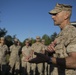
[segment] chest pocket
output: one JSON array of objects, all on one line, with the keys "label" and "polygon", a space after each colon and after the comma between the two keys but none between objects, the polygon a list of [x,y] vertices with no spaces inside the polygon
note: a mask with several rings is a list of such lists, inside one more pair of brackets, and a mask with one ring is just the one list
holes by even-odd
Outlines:
[{"label": "chest pocket", "polygon": [[67,56],[68,56],[66,50],[65,46],[62,44],[60,44],[54,48],[56,48],[55,54],[56,52],[56,57],[63,58]]},{"label": "chest pocket", "polygon": [[57,44],[55,48],[56,51],[54,52],[56,53],[55,56],[59,58],[63,58],[68,56],[67,51],[66,53],[66,48],[65,44],[66,38],[63,36],[58,36],[60,37],[56,38],[57,42]]}]

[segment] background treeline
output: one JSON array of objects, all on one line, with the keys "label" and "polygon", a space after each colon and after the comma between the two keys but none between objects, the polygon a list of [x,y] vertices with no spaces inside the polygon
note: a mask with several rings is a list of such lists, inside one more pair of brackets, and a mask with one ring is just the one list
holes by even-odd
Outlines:
[{"label": "background treeline", "polygon": [[[16,38],[16,35],[10,36],[12,35],[5,35],[7,34],[7,30],[5,28],[1,29],[3,28],[0,28],[0,37],[3,37],[4,35],[6,42],[6,43],[8,47],[12,45],[13,43],[13,39]],[[44,34],[41,38],[41,39],[45,39],[45,44],[48,45],[54,40],[57,35],[57,33],[55,31],[53,34],[49,36],[50,35]],[[32,45],[35,41],[35,39],[33,38],[31,38],[31,43]],[[20,42],[22,46],[24,45],[24,41],[29,38],[25,38],[23,42]]]}]

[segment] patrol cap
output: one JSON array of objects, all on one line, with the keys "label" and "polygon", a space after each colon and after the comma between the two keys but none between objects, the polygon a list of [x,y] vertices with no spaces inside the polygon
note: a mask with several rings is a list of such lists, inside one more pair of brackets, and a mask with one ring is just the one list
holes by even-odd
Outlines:
[{"label": "patrol cap", "polygon": [[16,39],[15,37],[14,41],[18,41],[17,37]]},{"label": "patrol cap", "polygon": [[40,39],[40,36],[36,36],[36,39]]},{"label": "patrol cap", "polygon": [[3,37],[0,38],[1,40],[5,40],[5,38]]},{"label": "patrol cap", "polygon": [[49,14],[56,14],[62,11],[72,11],[72,6],[71,5],[61,4],[57,3],[54,9],[49,12]]}]

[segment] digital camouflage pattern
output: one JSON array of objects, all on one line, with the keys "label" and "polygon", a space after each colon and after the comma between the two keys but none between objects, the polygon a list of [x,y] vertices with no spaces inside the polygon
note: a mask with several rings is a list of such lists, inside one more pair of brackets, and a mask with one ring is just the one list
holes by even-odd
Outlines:
[{"label": "digital camouflage pattern", "polygon": [[[72,52],[76,52],[76,28],[75,27],[71,25],[67,25],[58,35],[55,40],[57,41],[57,43],[55,47],[55,52],[54,57],[55,57],[58,58],[56,57],[60,58],[64,58],[68,56],[68,53]],[[76,75],[76,70],[74,69],[67,69],[63,70],[62,68],[54,67],[54,68],[51,74],[54,75],[60,75],[58,74],[63,75]]]}]

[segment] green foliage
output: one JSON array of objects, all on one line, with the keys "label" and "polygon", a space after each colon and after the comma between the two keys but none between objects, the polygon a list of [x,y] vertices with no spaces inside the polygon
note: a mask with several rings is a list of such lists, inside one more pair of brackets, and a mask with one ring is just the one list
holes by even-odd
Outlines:
[{"label": "green foliage", "polygon": [[45,33],[42,37],[42,39],[45,39],[45,44],[48,45],[53,41],[54,41],[55,37],[56,39],[57,33],[55,32],[50,36],[49,36],[46,34]]},{"label": "green foliage", "polygon": [[50,37],[51,41],[54,41],[57,35],[57,33],[55,31]]},{"label": "green foliage", "polygon": [[42,36],[42,39],[45,39],[45,44],[48,45],[51,43],[50,37],[46,34]]},{"label": "green foliage", "polygon": [[9,47],[13,44],[13,40],[12,36],[8,35],[6,37],[5,35],[5,40],[8,47]]},{"label": "green foliage", "polygon": [[7,31],[4,27],[3,30],[1,27],[0,29],[0,37],[2,37],[6,35]]},{"label": "green foliage", "polygon": [[35,43],[36,40],[32,38],[31,39],[31,44]]},{"label": "green foliage", "polygon": [[[16,33],[14,36],[13,34],[13,38],[11,35],[4,36],[6,35],[7,31],[4,27],[2,30],[0,27],[0,37],[5,36],[6,39],[6,43],[8,47],[12,45],[13,43],[13,39],[16,38]],[[53,34],[49,36],[50,35],[44,34],[41,39],[45,39],[45,44],[48,45],[53,41],[54,41],[55,37],[56,39],[57,33],[55,31]],[[35,43],[36,40],[33,38],[31,38],[30,43],[31,44]],[[25,44],[25,40],[29,39],[30,38],[27,38],[22,42],[21,43],[22,48]]]}]

